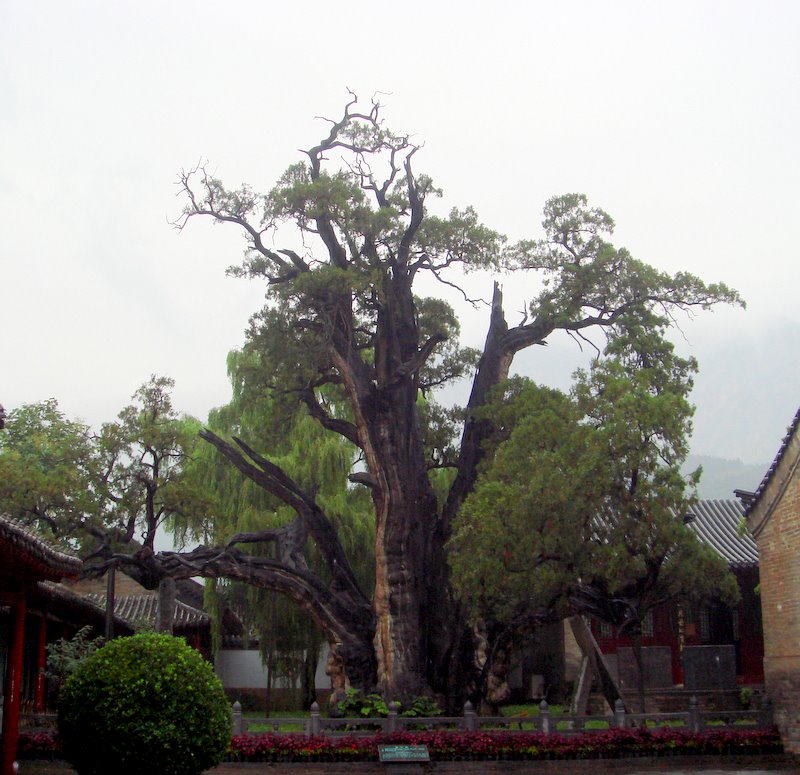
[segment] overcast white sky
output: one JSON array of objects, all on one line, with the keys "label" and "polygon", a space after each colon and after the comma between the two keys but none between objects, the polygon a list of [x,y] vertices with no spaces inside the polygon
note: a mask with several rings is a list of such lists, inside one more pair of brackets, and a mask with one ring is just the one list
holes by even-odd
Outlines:
[{"label": "overcast white sky", "polygon": [[[700,359],[693,453],[769,463],[800,401],[800,249],[797,237],[800,172],[800,4],[793,2],[503,2],[244,2],[0,0],[0,399],[8,409],[55,395],[66,413],[96,423],[112,418],[151,372],[176,378],[175,406],[200,417],[229,398],[225,354],[242,343],[245,324],[264,296],[258,285],[224,277],[225,267],[238,261],[243,243],[238,232],[197,221],[181,234],[168,225],[182,209],[174,185],[178,171],[203,159],[231,186],[246,181],[264,190],[326,131],[315,115],[338,116],[349,86],[365,96],[380,89],[391,127],[413,132],[425,146],[415,162],[444,188],[446,205],[474,204],[485,223],[516,238],[539,236],[542,204],[552,194],[582,191],[617,220],[616,242],[662,270],[690,270],[709,281],[724,280],[744,294],[748,310],[719,310],[685,323],[681,348]],[[531,377],[562,384],[582,358],[573,344],[556,342],[520,358],[518,366]],[[465,338],[480,346],[486,315],[465,312]],[[512,286],[520,305],[527,289],[517,279]]]}]

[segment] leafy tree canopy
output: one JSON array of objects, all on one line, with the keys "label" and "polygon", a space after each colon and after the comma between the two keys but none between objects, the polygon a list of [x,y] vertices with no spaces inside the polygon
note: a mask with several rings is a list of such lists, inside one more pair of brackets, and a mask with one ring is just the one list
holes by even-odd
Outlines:
[{"label": "leafy tree canopy", "polygon": [[44,529],[54,540],[81,550],[86,557],[100,556],[107,560],[112,552],[132,543],[152,549],[158,526],[180,514],[193,514],[198,519],[209,509],[199,481],[190,477],[184,467],[198,443],[199,421],[177,415],[171,404],[172,379],[154,376],[136,391],[130,404],[119,413],[117,421],[104,424],[97,434],[83,423],[66,418],[55,399],[19,407],[10,413],[4,433],[0,435],[0,496],[4,511],[24,522]]},{"label": "leafy tree canopy", "polygon": [[96,447],[96,440],[87,425],[67,419],[54,398],[39,403],[24,405],[9,412],[4,432],[0,436],[0,499],[4,512],[23,522],[41,524],[51,539],[77,547],[81,537],[74,528],[89,521],[100,522],[103,511],[102,499],[97,488],[102,476],[102,463]]},{"label": "leafy tree canopy", "polygon": [[611,623],[635,630],[649,610],[670,599],[719,595],[733,603],[739,594],[724,561],[685,527],[683,518],[692,503],[699,470],[687,483],[679,470],[686,456],[693,409],[687,400],[696,363],[676,356],[671,345],[655,330],[636,330],[613,337],[589,371],[578,371],[570,395],[519,379],[508,382],[484,412],[496,429],[478,483],[456,519],[450,558],[458,591],[472,601],[476,616],[520,628],[575,610],[594,613]]},{"label": "leafy tree canopy", "polygon": [[[396,698],[433,688],[458,705],[465,691],[476,698],[475,641],[463,622],[465,600],[514,623],[565,607],[569,578],[615,599],[652,601],[678,550],[678,538],[666,536],[667,514],[682,514],[685,501],[672,461],[682,458],[686,425],[685,388],[693,366],[674,359],[662,336],[677,314],[742,300],[725,284],[708,284],[689,273],[663,274],[610,243],[613,220],[579,193],[556,197],[546,202],[542,238],[510,243],[467,206],[437,216],[430,203],[442,194],[429,177],[414,170],[419,147],[406,135],[386,128],[377,101],[363,109],[354,97],[318,144],[282,175],[272,190],[260,195],[247,186],[231,190],[201,167],[181,174],[185,208],[179,227],[198,217],[236,225],[246,237],[245,260],[231,272],[265,283],[267,303],[251,319],[242,353],[235,356],[235,399],[199,434],[262,493],[254,498],[240,479],[216,470],[213,508],[195,501],[204,466],[186,465],[195,451],[168,399],[170,385],[151,379],[114,424],[101,432],[101,511],[123,539],[140,530],[147,551],[127,559],[104,546],[98,567],[113,561],[143,564],[150,578],[200,576],[239,580],[287,595],[309,612],[331,646],[340,686],[379,687]],[[606,360],[580,378],[570,397],[519,384],[488,409],[490,398],[511,373],[515,353],[545,341],[558,330],[580,339],[602,330],[610,342]],[[493,288],[485,345],[480,353],[460,345],[458,316],[449,304],[421,293],[422,276],[457,289],[465,271],[508,273],[530,291],[525,317],[517,326],[507,324],[499,283]],[[183,553],[151,554],[155,530],[167,517],[219,544]],[[460,412],[437,404],[436,391],[460,377],[473,379],[468,405]],[[537,598],[520,598],[525,544],[536,571],[529,580]],[[458,588],[452,589],[446,546],[456,525],[453,560]],[[362,537],[374,530],[366,573]],[[461,516],[482,466],[484,479]],[[227,515],[219,527],[210,519],[218,507]],[[470,579],[469,555],[481,571]],[[581,540],[591,547],[585,554],[575,550]],[[624,563],[621,551],[642,559]]]}]

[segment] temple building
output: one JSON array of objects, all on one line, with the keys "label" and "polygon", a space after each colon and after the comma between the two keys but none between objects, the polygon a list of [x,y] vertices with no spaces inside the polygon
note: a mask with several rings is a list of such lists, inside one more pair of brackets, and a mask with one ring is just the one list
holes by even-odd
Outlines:
[{"label": "temple building", "polygon": [[6,620],[8,636],[4,643],[0,642],[5,670],[3,693],[2,740],[0,747],[0,775],[13,775],[16,755],[26,652],[35,654],[37,663],[35,672],[29,672],[34,682],[34,702],[44,706],[44,677],[48,623],[47,615],[42,609],[46,606],[47,588],[42,586],[46,582],[58,582],[65,578],[77,578],[81,568],[80,560],[49,546],[32,532],[10,519],[0,515],[0,611]]}]

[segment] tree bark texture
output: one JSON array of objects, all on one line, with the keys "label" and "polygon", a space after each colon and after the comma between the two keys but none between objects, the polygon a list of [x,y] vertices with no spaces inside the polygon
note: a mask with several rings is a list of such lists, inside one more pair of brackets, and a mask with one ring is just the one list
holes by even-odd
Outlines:
[{"label": "tree bark texture", "polygon": [[156,631],[162,633],[169,634],[173,634],[174,623],[176,607],[177,603],[176,598],[176,583],[174,578],[166,576],[159,582],[158,593],[158,598]]},{"label": "tree bark texture", "polygon": [[377,665],[378,686],[391,697],[420,691],[429,684],[425,656],[429,627],[437,615],[424,604],[430,597],[426,589],[431,563],[431,552],[436,550],[435,531],[438,517],[436,499],[429,481],[417,408],[418,378],[415,372],[407,373],[402,367],[416,358],[419,352],[410,279],[397,271],[384,285],[384,302],[376,323],[376,359],[374,379],[367,383],[361,381],[359,372],[343,366],[344,381],[356,410],[356,428],[369,473],[374,481],[371,491],[376,521],[375,567],[376,577],[373,604],[375,619],[374,645]]}]

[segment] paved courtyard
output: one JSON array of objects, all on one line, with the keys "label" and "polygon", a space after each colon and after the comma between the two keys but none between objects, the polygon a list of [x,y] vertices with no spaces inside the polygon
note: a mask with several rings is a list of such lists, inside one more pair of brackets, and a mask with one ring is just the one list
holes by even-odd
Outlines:
[{"label": "paved courtyard", "polygon": [[[420,774],[441,775],[462,775],[468,773],[486,775],[584,775],[610,774],[619,775],[763,775],[776,772],[800,774],[800,760],[777,756],[760,757],[687,757],[678,761],[667,759],[568,761],[554,762],[434,762],[419,769]],[[299,764],[269,763],[249,763],[245,764],[224,764],[210,771],[206,775],[308,775],[389,775],[396,771],[376,763],[321,763]],[[63,762],[22,761],[19,775],[74,775],[75,771]]]}]

